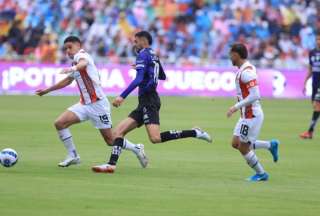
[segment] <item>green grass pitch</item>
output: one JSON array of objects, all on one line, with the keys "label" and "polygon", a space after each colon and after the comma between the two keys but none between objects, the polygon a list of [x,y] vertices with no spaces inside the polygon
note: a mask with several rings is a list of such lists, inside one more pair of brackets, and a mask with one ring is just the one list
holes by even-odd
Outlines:
[{"label": "green grass pitch", "polygon": [[[150,159],[150,166],[143,170],[132,153],[123,151],[115,174],[98,174],[91,172],[90,166],[104,162],[111,149],[105,145],[99,133],[88,122],[70,127],[82,161],[80,165],[67,168],[58,168],[57,163],[65,157],[66,152],[53,127],[53,121],[63,111],[79,99],[75,97],[0,96],[0,148],[12,147],[19,153],[20,159],[16,166],[9,168],[0,167],[0,215],[56,216],[61,215],[75,216],[90,215],[123,216],[161,216],[168,215],[179,216],[273,216],[315,216],[320,214],[320,135],[318,126],[313,140],[300,140],[297,135],[307,128],[311,115],[311,106],[308,100],[262,100],[265,116],[265,120],[259,139],[277,138],[281,140],[280,159],[277,164],[273,163],[270,153],[262,149],[257,151],[260,160],[270,175],[270,181],[261,183],[250,183],[244,180],[253,173],[238,152],[231,148],[230,141],[238,114],[227,120],[226,115],[227,108],[235,102],[231,99],[189,98],[185,97],[162,97],[161,122],[161,130],[176,129],[186,129],[196,126],[200,126],[214,136],[213,144],[194,139],[187,139],[154,145],[149,142],[144,128],[138,129],[129,134],[128,138],[133,142],[145,144],[147,153]],[[122,107],[112,111],[114,126],[136,106],[136,97],[128,99]]]}]

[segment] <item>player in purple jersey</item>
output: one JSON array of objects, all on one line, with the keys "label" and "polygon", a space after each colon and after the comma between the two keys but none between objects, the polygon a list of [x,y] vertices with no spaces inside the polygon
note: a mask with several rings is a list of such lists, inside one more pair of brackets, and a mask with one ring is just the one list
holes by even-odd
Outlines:
[{"label": "player in purple jersey", "polygon": [[[124,137],[127,133],[144,124],[150,140],[153,143],[162,143],[171,140],[192,137],[212,142],[210,135],[198,128],[194,128],[190,130],[181,130],[183,131],[173,130],[160,132],[160,125],[159,114],[161,103],[157,90],[158,80],[164,80],[166,77],[159,59],[150,47],[152,44],[152,38],[149,32],[142,31],[135,34],[135,46],[137,49],[137,55],[135,67],[137,73],[136,77],[132,82],[113,102],[113,106],[118,107],[122,104],[127,96],[137,87],[139,87],[138,104],[137,108],[132,111],[127,118],[122,121],[115,129],[115,139],[113,145],[112,153],[108,163],[92,167],[93,171],[98,172],[113,173],[116,167],[117,162],[122,150],[127,148]],[[148,163],[148,158],[146,156],[143,165],[145,168]]]},{"label": "player in purple jersey", "polygon": [[305,92],[306,88],[306,84],[309,78],[312,77],[312,94],[311,98],[313,106],[313,112],[312,117],[308,131],[302,133],[300,136],[303,139],[312,139],[314,130],[314,128],[318,120],[320,113],[320,33],[317,33],[316,41],[317,47],[309,52],[309,65],[308,72],[305,79],[304,83],[304,87],[303,91]]}]

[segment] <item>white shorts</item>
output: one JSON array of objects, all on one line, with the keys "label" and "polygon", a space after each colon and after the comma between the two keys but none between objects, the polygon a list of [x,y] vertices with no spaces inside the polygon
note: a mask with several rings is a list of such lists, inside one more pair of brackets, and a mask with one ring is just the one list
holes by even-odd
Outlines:
[{"label": "white shorts", "polygon": [[80,121],[85,121],[90,120],[93,125],[94,126],[98,129],[102,129],[111,128],[112,126],[110,107],[109,101],[107,99],[103,99],[93,103],[85,105],[80,103],[75,104],[72,106],[68,108],[68,110],[76,114]]},{"label": "white shorts", "polygon": [[259,135],[263,122],[264,118],[264,115],[262,114],[251,119],[247,119],[241,118],[239,119],[234,129],[234,133],[233,134],[234,136],[238,136],[241,142],[243,142],[248,143],[246,142],[254,143],[257,139]]}]

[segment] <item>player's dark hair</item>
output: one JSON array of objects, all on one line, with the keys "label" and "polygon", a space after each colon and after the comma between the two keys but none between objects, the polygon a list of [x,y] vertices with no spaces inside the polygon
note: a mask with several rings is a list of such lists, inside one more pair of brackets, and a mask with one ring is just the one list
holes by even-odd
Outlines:
[{"label": "player's dark hair", "polygon": [[68,42],[72,42],[72,43],[76,42],[80,44],[81,44],[81,42],[79,38],[80,37],[74,36],[68,36],[66,39],[65,37],[64,44]]},{"label": "player's dark hair", "polygon": [[153,40],[151,34],[149,32],[145,31],[139,31],[141,32],[137,32],[135,35],[135,37],[137,37],[142,38],[142,37],[147,39],[150,46],[151,45],[152,45]]},{"label": "player's dark hair", "polygon": [[239,56],[243,59],[247,59],[248,55],[248,53],[247,49],[245,45],[240,43],[235,43],[237,44],[233,44],[231,47],[231,52],[235,52],[239,54]]}]

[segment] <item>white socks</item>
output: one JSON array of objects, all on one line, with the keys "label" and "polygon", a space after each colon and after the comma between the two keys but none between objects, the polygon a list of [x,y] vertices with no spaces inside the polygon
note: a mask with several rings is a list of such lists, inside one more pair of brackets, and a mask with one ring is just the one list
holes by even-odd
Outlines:
[{"label": "white socks", "polygon": [[72,134],[71,134],[69,129],[67,128],[65,129],[59,130],[58,132],[60,139],[64,144],[64,145],[68,152],[68,155],[72,157],[77,157],[78,155],[76,151],[75,145],[74,145],[72,137]]},{"label": "white socks", "polygon": [[270,149],[271,145],[270,141],[256,140],[255,143],[252,144],[252,149]]},{"label": "white socks", "polygon": [[124,139],[123,148],[131,151],[135,153],[137,153],[139,149],[136,147],[138,145],[134,144],[128,140],[126,139]]},{"label": "white socks", "polygon": [[265,173],[265,172],[262,166],[259,162],[257,157],[254,151],[252,150],[251,150],[245,155],[243,155],[243,156],[247,162],[250,167],[255,170],[257,174],[261,174]]}]

